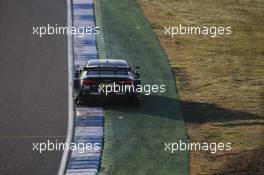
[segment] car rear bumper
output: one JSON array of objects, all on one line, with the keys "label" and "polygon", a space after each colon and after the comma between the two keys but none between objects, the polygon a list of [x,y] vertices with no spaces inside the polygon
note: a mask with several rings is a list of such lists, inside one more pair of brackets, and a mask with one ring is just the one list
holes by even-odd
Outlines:
[{"label": "car rear bumper", "polygon": [[92,91],[85,89],[87,90],[82,90],[80,93],[80,95],[85,96],[104,96],[106,97],[111,96],[109,97],[114,96],[131,96],[136,95],[136,93],[130,92],[116,92],[106,93],[108,94],[101,92],[102,93],[98,92]]}]

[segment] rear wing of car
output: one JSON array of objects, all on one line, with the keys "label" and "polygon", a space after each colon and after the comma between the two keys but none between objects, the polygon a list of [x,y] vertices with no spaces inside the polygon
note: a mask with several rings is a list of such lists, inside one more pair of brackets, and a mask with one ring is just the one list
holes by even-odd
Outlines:
[{"label": "rear wing of car", "polygon": [[114,67],[103,67],[99,66],[101,67],[84,67],[83,70],[86,71],[131,71],[131,68],[117,67],[118,66]]},{"label": "rear wing of car", "polygon": [[94,67],[85,67],[84,66],[83,71],[97,71],[98,73],[99,78],[101,76],[101,72],[106,71],[110,71],[114,72],[115,77],[117,76],[118,72],[125,71],[131,71],[131,68],[127,67],[119,67],[117,66],[113,67],[109,67],[98,66]]}]

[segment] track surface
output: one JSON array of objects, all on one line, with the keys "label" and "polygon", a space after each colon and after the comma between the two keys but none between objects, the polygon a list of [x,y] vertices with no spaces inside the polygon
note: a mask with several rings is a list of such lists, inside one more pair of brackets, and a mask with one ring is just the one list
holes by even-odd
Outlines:
[{"label": "track surface", "polygon": [[52,36],[41,38],[32,35],[32,25],[37,26],[52,24],[67,26],[66,0],[60,0],[56,1],[50,0],[30,0],[26,1],[16,0],[0,1],[0,19],[1,23],[0,34],[1,41],[0,46],[0,78],[1,82],[0,99],[0,175],[52,175],[57,173],[62,153],[57,151],[51,152],[51,151],[40,154],[36,152],[32,151],[32,142],[52,140],[64,141],[66,133],[68,112],[67,61],[67,36]]}]

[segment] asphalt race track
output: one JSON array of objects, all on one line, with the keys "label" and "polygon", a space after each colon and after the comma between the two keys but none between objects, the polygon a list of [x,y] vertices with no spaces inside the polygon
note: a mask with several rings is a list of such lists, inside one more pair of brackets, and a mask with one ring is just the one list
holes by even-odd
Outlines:
[{"label": "asphalt race track", "polygon": [[25,1],[19,0],[0,1],[0,20],[1,24],[0,31],[0,78],[1,82],[0,99],[0,175],[50,175],[57,174],[62,154],[62,151],[48,151],[41,154],[36,151],[32,151],[32,143],[37,142],[58,141],[65,141],[67,125],[68,111],[68,82],[67,65],[67,35],[51,36],[40,38],[32,34],[32,26],[38,26],[50,24],[58,24],[58,26],[67,26],[67,5],[65,0],[27,0]]}]

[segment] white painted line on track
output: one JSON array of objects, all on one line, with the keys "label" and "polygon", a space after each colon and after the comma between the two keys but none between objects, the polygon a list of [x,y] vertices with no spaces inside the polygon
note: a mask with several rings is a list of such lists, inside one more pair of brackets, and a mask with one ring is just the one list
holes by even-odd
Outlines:
[{"label": "white painted line on track", "polygon": [[[72,39],[72,35],[68,35],[68,41],[67,39],[68,45],[68,120],[67,133],[66,142],[68,145],[70,144],[72,140],[73,130],[73,121],[74,113],[73,106],[74,108],[73,101],[73,50]],[[67,150],[66,148],[63,152],[62,158],[60,164],[58,175],[64,175],[68,158],[69,152],[68,148]],[[73,22],[72,21],[72,4],[71,0],[66,0],[67,4],[67,25],[68,27],[72,27]]]}]

